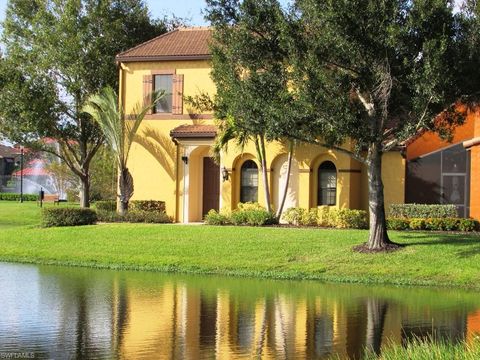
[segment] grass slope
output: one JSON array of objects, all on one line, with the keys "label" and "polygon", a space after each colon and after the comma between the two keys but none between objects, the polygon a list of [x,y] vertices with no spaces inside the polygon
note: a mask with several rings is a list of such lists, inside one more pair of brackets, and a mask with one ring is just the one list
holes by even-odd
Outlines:
[{"label": "grass slope", "polygon": [[352,251],[352,247],[365,241],[368,231],[354,230],[330,230],[283,228],[225,227],[137,224],[105,224],[93,226],[70,228],[40,228],[40,209],[33,203],[0,202],[0,260],[33,263],[167,271],[171,271],[294,279],[317,279],[333,281],[399,284],[459,286],[480,289],[480,237],[476,235],[391,232],[391,239],[407,246],[400,251],[386,254],[360,254]]}]

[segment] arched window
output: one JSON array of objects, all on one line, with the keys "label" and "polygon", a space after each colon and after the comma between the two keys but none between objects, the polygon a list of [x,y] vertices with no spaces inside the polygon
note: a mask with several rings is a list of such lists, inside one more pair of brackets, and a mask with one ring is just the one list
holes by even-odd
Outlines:
[{"label": "arched window", "polygon": [[251,160],[246,160],[243,164],[241,168],[240,196],[240,202],[244,203],[247,202],[258,202],[258,168],[255,162]]},{"label": "arched window", "polygon": [[337,174],[336,168],[332,161],[325,161],[319,166],[318,171],[318,188],[317,205],[335,205],[336,203]]}]

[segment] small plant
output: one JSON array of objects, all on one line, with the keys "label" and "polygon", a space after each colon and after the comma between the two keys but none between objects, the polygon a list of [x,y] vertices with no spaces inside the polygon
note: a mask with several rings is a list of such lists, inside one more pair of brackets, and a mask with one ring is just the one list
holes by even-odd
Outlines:
[{"label": "small plant", "polygon": [[425,230],[426,228],[426,224],[425,219],[419,218],[412,218],[411,220],[410,218],[410,223],[409,225],[411,230]]},{"label": "small plant", "polygon": [[227,225],[231,223],[231,219],[230,219],[229,215],[221,212],[217,212],[216,210],[212,209],[205,216],[205,223],[209,225]]},{"label": "small plant", "polygon": [[308,211],[304,211],[302,216],[300,220],[300,225],[305,226],[316,226],[318,222],[318,210],[315,208],[313,208]]},{"label": "small plant", "polygon": [[391,218],[387,220],[387,229],[392,230],[398,230],[400,231],[409,229],[410,224],[410,220],[409,219],[395,218]]},{"label": "small plant", "polygon": [[329,222],[338,228],[363,229],[368,229],[368,219],[367,212],[363,210],[339,209],[334,210],[330,211],[330,218]]},{"label": "small plant", "polygon": [[97,221],[97,215],[95,211],[91,209],[85,208],[56,208],[44,208],[42,214],[42,225],[45,227],[76,226],[87,225],[94,225]]},{"label": "small plant", "polygon": [[165,212],[166,209],[164,201],[150,200],[134,200],[129,202],[129,210],[136,211],[158,212]]},{"label": "small plant", "polygon": [[477,220],[471,219],[460,219],[459,222],[458,226],[460,231],[469,232],[475,231],[479,229],[480,229],[479,223]]},{"label": "small plant", "polygon": [[232,211],[230,218],[232,224],[237,225],[242,225],[259,226],[276,224],[277,222],[276,218],[274,213],[268,211],[257,203],[240,203],[236,210]]},{"label": "small plant", "polygon": [[[330,206],[319,206],[317,210],[317,225],[323,227],[333,227],[335,226],[332,221],[332,214],[330,211]],[[334,208],[333,211],[334,213]]]},{"label": "small plant", "polygon": [[451,231],[458,230],[459,222],[460,219],[456,218],[430,218],[425,220],[425,227],[427,230],[438,231]]},{"label": "small plant", "polygon": [[297,207],[293,207],[288,209],[283,213],[282,218],[284,221],[291,225],[296,225],[296,226],[300,225],[303,217],[305,213],[305,209]]}]

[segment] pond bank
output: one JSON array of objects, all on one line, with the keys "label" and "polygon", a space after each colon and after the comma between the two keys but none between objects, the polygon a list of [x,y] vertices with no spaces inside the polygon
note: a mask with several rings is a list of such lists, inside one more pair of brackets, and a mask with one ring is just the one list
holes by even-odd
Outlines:
[{"label": "pond bank", "polygon": [[104,268],[211,274],[282,279],[310,279],[326,281],[405,285],[452,286],[480,290],[480,239],[479,235],[390,232],[392,240],[406,246],[400,251],[384,254],[357,254],[351,249],[366,240],[368,231],[356,230],[341,230],[274,228],[193,226],[136,224],[109,224],[70,228],[38,228],[40,211],[34,204],[0,202],[0,257],[2,261]]}]

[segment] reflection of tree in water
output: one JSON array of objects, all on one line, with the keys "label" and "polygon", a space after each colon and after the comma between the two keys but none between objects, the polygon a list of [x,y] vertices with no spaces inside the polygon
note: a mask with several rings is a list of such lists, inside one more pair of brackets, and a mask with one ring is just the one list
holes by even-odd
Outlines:
[{"label": "reflection of tree in water", "polygon": [[385,319],[388,308],[388,304],[386,300],[378,298],[371,297],[366,300],[367,316],[366,346],[367,350],[372,351],[379,356],[380,352],[383,332],[385,323]]},{"label": "reflection of tree in water", "polygon": [[465,311],[447,311],[440,313],[436,313],[435,318],[426,316],[422,317],[417,316],[411,319],[407,314],[402,320],[401,328],[402,339],[402,343],[404,346],[408,343],[414,340],[429,341],[441,341],[455,343],[460,343],[464,341],[466,337],[467,321],[467,317],[468,313]]}]

